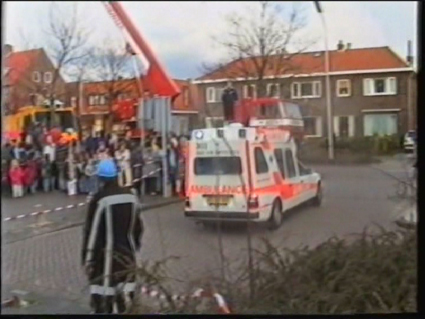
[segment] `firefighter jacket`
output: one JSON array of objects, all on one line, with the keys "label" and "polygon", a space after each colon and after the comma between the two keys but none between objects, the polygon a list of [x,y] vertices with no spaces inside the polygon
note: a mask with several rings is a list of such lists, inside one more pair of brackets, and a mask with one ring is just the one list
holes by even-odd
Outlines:
[{"label": "firefighter jacket", "polygon": [[138,199],[130,190],[122,188],[115,182],[106,182],[104,187],[94,196],[89,205],[83,235],[82,262],[85,266],[90,265],[93,270],[89,276],[90,286],[90,293],[94,295],[113,296],[120,292],[134,292],[136,279],[134,273],[130,270],[136,266],[136,252],[141,248],[141,237],[143,233],[143,223],[140,217],[141,206]]}]

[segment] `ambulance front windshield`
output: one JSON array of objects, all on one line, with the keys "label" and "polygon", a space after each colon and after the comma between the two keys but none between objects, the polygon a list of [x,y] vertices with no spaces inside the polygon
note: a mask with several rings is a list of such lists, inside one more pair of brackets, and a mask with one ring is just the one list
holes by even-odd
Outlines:
[{"label": "ambulance front windshield", "polygon": [[199,157],[195,158],[194,165],[194,171],[195,175],[238,175],[242,173],[241,161],[240,157],[230,156],[232,157]]}]

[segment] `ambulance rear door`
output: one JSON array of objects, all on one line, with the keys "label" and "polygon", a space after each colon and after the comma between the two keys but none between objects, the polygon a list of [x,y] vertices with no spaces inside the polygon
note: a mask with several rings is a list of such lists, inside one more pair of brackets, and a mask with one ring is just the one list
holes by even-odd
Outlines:
[{"label": "ambulance rear door", "polygon": [[190,159],[188,181],[187,189],[190,201],[188,210],[197,211],[234,212],[246,213],[247,209],[247,192],[248,180],[245,141],[216,139],[207,141],[190,141],[190,150],[191,154]]}]

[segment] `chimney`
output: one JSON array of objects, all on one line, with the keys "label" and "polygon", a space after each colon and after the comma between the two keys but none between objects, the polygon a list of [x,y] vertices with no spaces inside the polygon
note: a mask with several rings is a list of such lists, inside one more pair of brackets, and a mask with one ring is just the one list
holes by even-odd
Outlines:
[{"label": "chimney", "polygon": [[3,47],[3,54],[6,56],[10,54],[11,53],[13,53],[13,46],[9,44],[5,44]]},{"label": "chimney", "polygon": [[346,48],[346,50],[350,50],[352,45],[351,43],[347,43],[346,46],[345,50]]},{"label": "chimney", "polygon": [[407,55],[406,59],[409,66],[412,66],[413,64],[412,48],[412,44],[411,40],[408,40],[407,45]]},{"label": "chimney", "polygon": [[338,51],[342,51],[344,49],[344,45],[342,40],[339,40],[338,44],[337,45],[337,49]]}]

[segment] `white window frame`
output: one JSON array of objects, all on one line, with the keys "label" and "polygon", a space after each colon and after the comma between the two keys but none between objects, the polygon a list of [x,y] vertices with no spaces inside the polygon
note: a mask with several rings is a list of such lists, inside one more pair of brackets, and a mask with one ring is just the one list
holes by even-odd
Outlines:
[{"label": "white window frame", "polygon": [[106,100],[105,95],[100,95],[99,98],[99,105],[104,105],[106,104]]},{"label": "white window frame", "polygon": [[70,101],[71,107],[76,107],[77,105],[77,98],[78,97],[72,96]]},{"label": "white window frame", "polygon": [[[336,95],[339,97],[347,97],[351,96],[351,80],[349,79],[340,79],[336,81]],[[340,91],[342,82],[343,83],[347,83],[348,91],[348,93],[346,94],[341,94]]]},{"label": "white window frame", "polygon": [[217,99],[216,96],[216,91],[215,87],[207,87],[206,90],[206,102],[209,103],[215,103]]},{"label": "white window frame", "polygon": [[[278,83],[268,83],[266,89],[267,87],[267,96],[278,98],[280,97],[280,84]],[[276,94],[274,96],[270,96],[271,89],[274,85],[276,88]]]},{"label": "white window frame", "polygon": [[43,79],[44,83],[50,84],[51,82],[52,84],[52,72],[45,72],[43,75]]},{"label": "white window frame", "polygon": [[348,118],[348,137],[350,138],[355,136],[355,116],[351,115],[343,115],[341,116],[334,116],[333,125],[333,127],[334,133],[336,137],[340,137],[339,126],[339,121],[341,117],[345,117]]},{"label": "white window frame", "polygon": [[[293,82],[291,85],[291,98],[294,99],[303,99],[316,98],[320,98],[322,94],[321,95],[322,92],[321,81],[308,81],[304,82]],[[306,84],[309,83],[312,85],[312,89],[313,95],[309,96],[302,96],[301,93],[301,86],[302,84]],[[296,95],[295,96],[294,87],[298,87],[298,94]]]},{"label": "white window frame", "polygon": [[[257,97],[257,89],[256,84],[245,84],[243,87],[243,96],[245,99],[250,98],[256,99]],[[249,85],[253,90],[253,97],[248,97],[248,89]]]},{"label": "white window frame", "polygon": [[41,80],[41,76],[39,71],[34,71],[32,75],[32,78],[33,82],[39,83]]},{"label": "white window frame", "polygon": [[303,118],[314,118],[315,120],[315,128],[316,134],[314,135],[305,135],[306,138],[314,138],[321,137],[323,136],[323,132],[322,117],[320,116],[307,116]]},{"label": "white window frame", "polygon": [[[376,96],[393,95],[397,95],[397,78],[395,77],[381,77],[377,78],[367,78],[363,79],[363,95],[366,96]],[[378,80],[384,80],[385,82],[385,87],[386,91],[381,93],[379,93],[375,92],[375,81]]]}]

